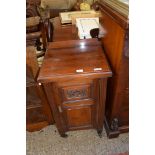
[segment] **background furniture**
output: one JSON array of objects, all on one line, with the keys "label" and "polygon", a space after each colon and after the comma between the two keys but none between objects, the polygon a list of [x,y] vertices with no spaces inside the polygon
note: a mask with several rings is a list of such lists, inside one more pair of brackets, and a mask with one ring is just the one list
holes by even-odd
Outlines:
[{"label": "background furniture", "polygon": [[[28,12],[27,16],[37,16],[38,14],[37,7],[40,7],[44,9],[44,10],[48,10],[50,13],[50,18],[53,18],[59,16],[60,11],[61,12],[77,10],[80,10],[80,3],[84,2],[82,1],[84,0],[26,0],[27,7],[26,8],[28,9],[27,14]],[[97,0],[87,0],[87,4],[88,3],[91,5],[93,5],[91,4]]]},{"label": "background furniture", "polygon": [[[37,58],[42,57],[45,53],[46,49],[47,41],[51,41],[50,34],[51,36],[51,26],[48,19],[37,16],[38,15],[33,13],[34,10],[28,9],[27,8],[27,13],[30,17],[27,16],[26,25],[26,54],[26,130],[29,131],[35,131],[39,130],[48,125],[54,123],[54,122],[50,108],[50,107],[46,98],[46,96],[42,87],[37,83],[36,79],[38,75],[39,69]],[[37,46],[37,49],[42,50],[42,52],[36,54],[36,50],[35,46]],[[43,49],[44,50],[40,49],[40,44],[41,46],[40,40],[42,41],[43,45]]]},{"label": "background furniture", "polygon": [[84,40],[74,40],[62,41],[54,42],[49,44],[47,52],[45,55],[44,62],[38,76],[38,81],[42,83],[45,89],[53,114],[56,125],[59,132],[62,137],[68,136],[64,133],[67,131],[73,130],[95,128],[100,136],[102,132],[103,127],[105,106],[107,78],[112,76],[112,73],[109,67],[100,42],[96,39],[86,39]]},{"label": "background furniture", "polygon": [[42,50],[41,48],[42,42],[41,44],[40,40],[42,37],[43,47],[43,51],[45,51],[46,47],[46,37],[45,37],[46,35],[43,27],[43,23],[40,22],[40,17],[38,16],[34,16],[36,17],[30,17],[26,19],[26,34],[27,46],[35,46],[38,48],[36,49],[40,51]]},{"label": "background furniture", "polygon": [[[40,1],[38,0],[27,0],[26,3],[26,31],[27,45],[35,45],[37,46],[37,50],[43,50],[45,53],[46,49],[46,46],[47,42],[51,42],[52,40],[53,32],[53,28],[52,24],[49,20],[50,17],[49,16],[48,11],[44,11],[44,15],[41,11],[39,12],[38,6],[40,5]],[[43,49],[41,49],[40,45],[43,44]]]},{"label": "background furniture", "polygon": [[43,89],[42,86],[37,83],[36,78],[38,74],[39,68],[37,62],[36,52],[34,47],[32,46],[28,46],[26,49],[26,129],[29,131],[34,131],[39,130],[48,125],[54,123],[54,121],[51,112],[50,107],[48,103]]},{"label": "background furniture", "polygon": [[50,13],[50,18],[52,18],[58,16],[59,16],[59,12],[62,12],[72,10],[72,9],[74,6],[76,2],[76,0],[60,0],[62,1],[58,0],[26,0],[26,2],[27,6],[26,4],[27,12],[26,10],[27,17],[34,16],[40,15],[39,14],[37,10],[39,10],[36,8],[40,7],[44,9],[45,10],[47,9]]},{"label": "background furniture", "polygon": [[[52,41],[53,31],[53,27],[48,18],[44,18],[37,16],[33,17],[30,17],[26,19],[26,37],[27,45],[32,45],[37,46],[37,50],[43,50],[45,53],[46,49],[47,42],[51,42]],[[43,49],[40,48],[42,47],[40,47],[43,43]]]},{"label": "background furniture", "polygon": [[73,40],[78,40],[79,38],[77,32],[78,34],[77,29],[75,26],[76,25],[69,25],[63,26],[62,27],[61,22],[59,17],[55,17],[54,19],[53,17],[53,25],[54,29],[53,34],[53,41],[58,41]]},{"label": "background furniture", "polygon": [[101,11],[102,15],[102,25],[106,31],[106,33],[102,41],[104,48],[106,54],[112,69],[113,73],[113,77],[108,80],[108,85],[107,83],[108,89],[107,93],[106,110],[106,117],[105,126],[107,133],[110,138],[115,137],[117,137],[120,133],[129,131],[129,32],[128,17],[126,17],[122,15],[117,11],[111,8],[111,7],[104,3],[104,0],[103,0],[96,3],[96,8],[97,8]]},{"label": "background furniture", "polygon": [[[78,31],[77,27],[74,25],[69,25],[63,26],[62,27],[61,22],[59,17],[55,17],[54,19],[53,17],[53,29],[54,27],[53,36],[53,40],[54,42],[57,41],[73,40],[79,40]],[[96,39],[98,35],[96,34],[100,33],[97,31],[99,31],[98,29],[94,30],[94,29],[90,32],[92,36],[92,38],[96,37]]]}]

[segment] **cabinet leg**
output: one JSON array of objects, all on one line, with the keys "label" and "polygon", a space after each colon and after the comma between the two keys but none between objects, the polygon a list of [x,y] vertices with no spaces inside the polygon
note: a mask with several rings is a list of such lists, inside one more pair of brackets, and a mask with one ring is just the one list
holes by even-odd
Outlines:
[{"label": "cabinet leg", "polygon": [[111,124],[110,126],[106,118],[105,119],[104,124],[105,128],[108,138],[115,138],[119,136],[120,132],[118,129],[118,119],[117,118],[113,119],[112,123]]},{"label": "cabinet leg", "polygon": [[102,137],[102,130],[97,130],[98,135],[101,139]]},{"label": "cabinet leg", "polygon": [[66,138],[69,136],[65,133],[64,133],[60,135],[62,136],[60,137]]}]

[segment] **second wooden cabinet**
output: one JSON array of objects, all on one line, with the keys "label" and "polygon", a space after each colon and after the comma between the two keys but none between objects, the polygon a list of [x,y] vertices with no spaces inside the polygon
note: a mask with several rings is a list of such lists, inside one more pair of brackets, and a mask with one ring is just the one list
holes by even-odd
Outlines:
[{"label": "second wooden cabinet", "polygon": [[123,16],[121,13],[114,9],[114,8],[103,1],[99,1],[101,2],[97,2],[97,7],[98,5],[102,15],[101,20],[101,24],[105,30],[106,33],[102,41],[106,55],[108,59],[113,72],[113,76],[112,78],[108,80],[107,87],[107,93],[105,121],[105,127],[109,138],[117,137],[120,133],[127,132],[129,131],[129,28],[128,17]]}]

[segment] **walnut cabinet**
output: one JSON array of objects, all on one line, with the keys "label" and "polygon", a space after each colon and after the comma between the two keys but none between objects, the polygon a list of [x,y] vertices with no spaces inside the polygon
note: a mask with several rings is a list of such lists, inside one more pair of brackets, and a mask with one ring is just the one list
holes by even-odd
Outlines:
[{"label": "walnut cabinet", "polygon": [[54,42],[49,44],[47,53],[46,53],[43,64],[38,77],[38,81],[42,84],[44,88],[49,102],[51,107],[56,125],[59,132],[62,137],[66,137],[66,133],[67,131],[92,128],[96,129],[100,137],[102,132],[103,127],[105,107],[106,93],[107,79],[113,75],[110,69],[105,56],[102,49],[101,44],[97,39],[91,39],[89,40],[74,40]]}]

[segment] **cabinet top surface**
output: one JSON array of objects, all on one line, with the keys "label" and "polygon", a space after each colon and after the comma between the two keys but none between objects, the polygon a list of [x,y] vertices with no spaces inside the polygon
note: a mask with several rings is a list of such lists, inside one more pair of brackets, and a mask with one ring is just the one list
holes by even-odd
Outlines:
[{"label": "cabinet top surface", "polygon": [[66,78],[78,78],[87,77],[87,78],[91,77],[99,78],[108,77],[112,75],[112,73],[109,66],[100,43],[97,39],[87,39],[83,40],[74,40],[57,42],[49,43],[47,52],[46,52],[44,60],[38,77],[38,81],[43,82],[52,81],[56,81],[61,78],[61,79]]}]

